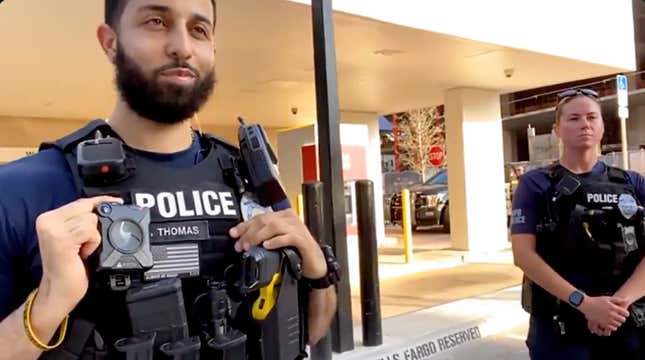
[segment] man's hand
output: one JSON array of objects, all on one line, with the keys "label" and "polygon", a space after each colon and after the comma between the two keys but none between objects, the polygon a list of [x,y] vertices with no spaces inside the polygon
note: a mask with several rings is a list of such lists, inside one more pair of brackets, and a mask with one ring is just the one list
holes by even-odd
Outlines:
[{"label": "man's hand", "polygon": [[326,261],[318,243],[311,235],[307,228],[292,209],[257,215],[251,219],[241,223],[229,230],[230,237],[236,238],[235,249],[239,252],[248,250],[252,246],[261,245],[267,249],[277,249],[292,246],[298,250],[303,261],[303,275],[308,278],[315,279],[322,278],[327,272],[327,266]]},{"label": "man's hand", "polygon": [[[230,229],[229,234],[236,239],[235,248],[238,252],[247,250],[252,246],[261,245],[267,249],[275,249],[292,246],[298,250],[303,261],[303,273],[305,277],[312,279],[319,279],[326,275],[327,271],[326,260],[318,243],[311,235],[306,227],[293,210],[289,209],[280,212],[261,214]],[[335,286],[327,289],[311,291],[309,297],[309,336],[310,344],[316,344],[327,332],[336,309],[337,300]]]},{"label": "man's hand", "polygon": [[123,203],[121,199],[105,196],[90,198],[80,199],[54,210],[41,214],[36,221],[36,228],[39,244],[43,270],[43,274],[37,298],[48,299],[50,304],[59,306],[61,311],[68,313],[73,309],[84,296],[88,287],[88,278],[84,262],[100,245],[101,238],[98,228],[98,217],[94,212],[96,206],[103,202],[114,202]]},{"label": "man's hand", "polygon": [[624,323],[629,315],[629,313],[626,309],[627,304],[626,300],[616,297],[603,296],[593,297],[586,296],[580,307],[580,311],[585,315],[588,321],[588,326],[592,332],[597,331],[603,334],[615,331]]}]

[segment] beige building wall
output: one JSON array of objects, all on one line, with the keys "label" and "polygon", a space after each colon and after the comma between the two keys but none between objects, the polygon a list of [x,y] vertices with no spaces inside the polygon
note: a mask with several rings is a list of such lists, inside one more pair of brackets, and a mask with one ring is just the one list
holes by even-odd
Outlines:
[{"label": "beige building wall", "polygon": [[[6,117],[0,116],[0,148],[37,148],[42,142],[54,140],[58,139],[85,125],[89,120],[78,120],[47,118],[28,118]],[[238,144],[237,135],[238,127],[228,127],[207,125],[202,127],[202,131],[208,132],[218,136],[234,144]],[[274,149],[277,149],[277,128],[265,128],[268,139]]]},{"label": "beige building wall", "polygon": [[83,126],[86,122],[66,119],[40,118],[27,118],[5,117],[0,117],[0,147],[38,147],[41,142],[53,140],[57,139]]},{"label": "beige building wall", "polygon": [[278,166],[281,177],[281,181],[284,188],[291,203],[295,206],[297,197],[302,191],[302,160],[301,145],[316,144],[316,131],[314,125],[282,131],[278,132],[278,143],[276,153],[278,160]]}]

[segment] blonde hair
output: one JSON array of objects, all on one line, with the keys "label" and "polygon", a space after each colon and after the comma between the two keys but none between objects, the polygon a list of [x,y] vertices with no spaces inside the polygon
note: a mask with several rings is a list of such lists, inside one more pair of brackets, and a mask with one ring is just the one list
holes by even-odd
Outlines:
[{"label": "blonde hair", "polygon": [[555,111],[555,125],[559,124],[560,118],[562,115],[562,110],[566,104],[567,104],[572,101],[572,100],[580,97],[584,97],[592,100],[600,107],[601,105],[598,99],[592,96],[587,95],[579,93],[578,94],[571,96],[565,97],[560,100],[556,106]]}]

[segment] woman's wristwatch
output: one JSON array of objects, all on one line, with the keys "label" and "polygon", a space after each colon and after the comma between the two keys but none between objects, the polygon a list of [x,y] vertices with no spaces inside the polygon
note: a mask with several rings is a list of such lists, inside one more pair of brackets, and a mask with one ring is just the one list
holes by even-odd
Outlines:
[{"label": "woman's wristwatch", "polygon": [[579,290],[574,290],[570,295],[568,299],[568,303],[573,307],[575,308],[579,308],[581,304],[582,304],[584,300],[584,296],[585,296],[583,292]]},{"label": "woman's wristwatch", "polygon": [[310,288],[315,289],[326,289],[331,286],[336,284],[340,279],[340,265],[337,260],[330,245],[321,245],[321,249],[324,255],[326,261],[327,267],[327,273],[322,277],[318,279],[310,279],[305,277],[306,281]]}]

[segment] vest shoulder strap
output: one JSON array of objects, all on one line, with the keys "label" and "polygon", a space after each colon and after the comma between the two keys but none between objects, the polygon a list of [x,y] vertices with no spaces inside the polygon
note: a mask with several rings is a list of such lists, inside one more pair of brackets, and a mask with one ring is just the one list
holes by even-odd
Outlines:
[{"label": "vest shoulder strap", "polygon": [[610,181],[613,182],[618,183],[625,184],[629,183],[629,179],[626,171],[617,167],[607,165],[607,175]]},{"label": "vest shoulder strap", "polygon": [[[620,168],[608,165],[604,165],[606,166],[605,172],[604,170],[603,175],[606,175],[608,180],[612,182],[624,184],[629,183],[629,178],[626,171]],[[554,163],[546,167],[548,176],[553,185],[558,181],[563,178],[567,171],[565,168],[558,163]]]},{"label": "vest shoulder strap", "polygon": [[563,178],[567,171],[559,162],[555,162],[545,167],[548,177],[551,182],[554,186],[557,182]]},{"label": "vest shoulder strap", "polygon": [[201,141],[206,141],[218,147],[224,148],[227,152],[231,153],[231,155],[235,156],[239,156],[239,148],[236,146],[220,137],[213,135],[209,133],[199,133],[200,137],[204,140]]},{"label": "vest shoulder strap", "polygon": [[[537,232],[551,232],[555,230],[554,226],[559,221],[558,204],[561,198],[558,194],[558,183],[564,178],[568,171],[557,161],[544,168],[546,172],[549,183],[547,188],[543,195],[541,203],[543,213],[542,222],[539,226],[544,230],[540,230]],[[554,199],[558,199],[555,202]]]},{"label": "vest shoulder strap", "polygon": [[69,153],[74,151],[76,146],[81,142],[88,139],[93,138],[97,131],[101,132],[103,136],[108,135],[114,137],[118,137],[116,133],[112,129],[106,121],[99,119],[97,119],[90,122],[83,127],[59,139],[52,142],[45,142],[40,145],[39,152],[51,148],[55,148],[65,153]]},{"label": "vest shoulder strap", "polygon": [[218,161],[220,168],[222,171],[226,182],[237,191],[240,196],[244,192],[246,185],[246,174],[240,152],[238,147],[221,138],[208,133],[200,133],[200,139],[202,139],[202,148],[211,148],[218,153]]},{"label": "vest shoulder strap", "polygon": [[[545,168],[547,173],[547,177],[549,180],[549,185],[547,189],[546,194],[549,199],[553,196],[555,196],[558,191],[557,187],[559,182],[568,174],[568,170],[562,166],[558,161],[554,163],[549,165]],[[551,203],[551,201],[548,202]]]},{"label": "vest shoulder strap", "polygon": [[44,142],[39,147],[39,151],[50,149],[56,149],[64,154],[65,159],[72,174],[77,191],[79,195],[83,194],[84,183],[79,173],[76,157],[76,146],[83,141],[95,137],[96,132],[100,131],[103,136],[108,135],[118,137],[105,120],[95,119],[87,124],[83,127],[59,139],[52,142]]}]

